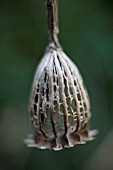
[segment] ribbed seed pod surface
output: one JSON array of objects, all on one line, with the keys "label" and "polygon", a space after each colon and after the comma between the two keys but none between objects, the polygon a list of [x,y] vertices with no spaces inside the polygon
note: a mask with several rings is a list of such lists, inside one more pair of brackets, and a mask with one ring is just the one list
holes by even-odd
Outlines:
[{"label": "ribbed seed pod surface", "polygon": [[30,101],[30,116],[32,124],[35,130],[35,135],[26,140],[29,147],[37,147],[43,149],[49,149],[60,150],[64,148],[72,147],[77,144],[83,144],[87,141],[93,139],[92,135],[95,135],[95,131],[89,131],[90,109],[90,105],[88,96],[86,88],[85,88],[83,80],[79,72],[77,67],[68,57],[61,48],[55,48],[50,45],[47,49],[45,54],[36,71],[33,83]]}]

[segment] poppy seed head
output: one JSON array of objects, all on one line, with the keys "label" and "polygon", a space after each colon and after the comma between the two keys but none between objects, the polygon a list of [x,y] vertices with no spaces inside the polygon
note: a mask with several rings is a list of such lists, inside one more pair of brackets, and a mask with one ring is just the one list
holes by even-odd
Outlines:
[{"label": "poppy seed head", "polygon": [[47,148],[49,149],[60,150],[64,148],[71,147],[77,144],[82,144],[88,141],[93,139],[93,135],[95,135],[96,131],[89,131],[90,109],[90,104],[88,94],[82,78],[77,67],[68,57],[61,48],[54,48],[54,46],[49,45],[44,56],[37,69],[35,75],[33,83],[30,101],[30,116],[32,124],[35,130],[35,135],[26,140],[28,146],[32,147],[36,147],[44,149]]}]

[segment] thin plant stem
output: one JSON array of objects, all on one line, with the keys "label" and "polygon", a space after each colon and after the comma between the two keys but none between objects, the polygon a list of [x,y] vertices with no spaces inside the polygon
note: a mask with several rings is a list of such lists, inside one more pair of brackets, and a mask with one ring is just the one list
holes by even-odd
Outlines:
[{"label": "thin plant stem", "polygon": [[58,23],[58,0],[46,0],[47,4],[46,2],[47,10],[47,20],[48,24],[49,36],[49,41],[53,43],[55,43],[53,44],[57,47],[61,47],[60,46],[58,39],[58,36],[57,36],[59,32]]}]

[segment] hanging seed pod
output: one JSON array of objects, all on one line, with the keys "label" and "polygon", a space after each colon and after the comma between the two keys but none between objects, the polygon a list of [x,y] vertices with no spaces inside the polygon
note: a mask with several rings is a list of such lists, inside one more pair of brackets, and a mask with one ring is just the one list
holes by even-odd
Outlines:
[{"label": "hanging seed pod", "polygon": [[48,23],[50,34],[50,41],[49,45],[46,50],[45,54],[36,71],[35,76],[33,83],[30,102],[30,109],[31,121],[33,126],[35,130],[35,135],[26,140],[27,145],[30,147],[35,147],[43,149],[49,148],[48,149],[60,150],[64,148],[72,147],[77,144],[83,144],[87,141],[94,139],[93,137],[96,133],[96,131],[89,131],[90,109],[90,104],[86,88],[85,88],[83,80],[76,65],[73,63],[63,51],[59,44],[57,37],[58,32],[57,21],[57,5],[56,0],[47,0],[48,18]]}]

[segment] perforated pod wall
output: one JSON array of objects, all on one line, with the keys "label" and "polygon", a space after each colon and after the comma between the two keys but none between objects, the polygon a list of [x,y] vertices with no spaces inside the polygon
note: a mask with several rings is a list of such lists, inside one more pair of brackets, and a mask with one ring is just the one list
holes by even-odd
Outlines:
[{"label": "perforated pod wall", "polygon": [[36,147],[44,149],[46,148],[50,149],[59,150],[64,148],[71,147],[77,144],[83,144],[87,141],[92,140],[94,135],[96,131],[89,131],[90,109],[90,105],[88,96],[86,88],[85,88],[83,80],[79,72],[77,67],[68,57],[61,48],[55,48],[50,44],[47,49],[45,54],[36,71],[32,89],[31,97],[30,102],[30,109],[31,121],[33,126],[35,130],[35,135],[27,140],[28,146],[32,147]]}]

